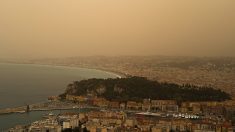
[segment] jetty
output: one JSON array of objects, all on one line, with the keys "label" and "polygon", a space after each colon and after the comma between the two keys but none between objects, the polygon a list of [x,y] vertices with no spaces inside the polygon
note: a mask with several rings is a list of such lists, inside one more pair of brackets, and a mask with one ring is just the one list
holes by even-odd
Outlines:
[{"label": "jetty", "polygon": [[18,107],[10,108],[6,108],[0,109],[0,115],[4,114],[19,113],[24,113],[32,111],[42,111],[59,110],[63,110],[70,109],[79,108],[81,107],[77,104],[72,103],[68,102],[56,101],[50,101],[48,102],[39,103],[28,105],[26,105]]}]

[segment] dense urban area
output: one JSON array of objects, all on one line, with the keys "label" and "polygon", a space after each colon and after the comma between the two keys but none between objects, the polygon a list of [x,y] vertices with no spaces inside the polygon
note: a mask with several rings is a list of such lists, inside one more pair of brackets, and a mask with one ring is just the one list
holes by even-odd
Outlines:
[{"label": "dense urban area", "polygon": [[47,64],[54,65],[58,65],[79,67],[99,69],[113,72],[118,73],[125,75],[140,76],[147,77],[148,79],[155,80],[162,82],[168,82],[180,84],[190,84],[202,86],[212,86],[216,88],[221,89],[235,96],[235,57],[184,57],[162,56],[122,56],[116,57],[94,56],[90,57],[72,57],[63,59],[59,58],[58,59],[54,58],[31,60],[25,61],[25,63]]},{"label": "dense urban area", "polygon": [[[235,102],[230,100],[221,102],[215,101],[192,102],[188,101],[178,104],[178,102],[174,100],[158,100],[144,99],[140,102],[130,101],[125,102],[112,101],[94,96],[88,95],[83,96],[66,95],[65,99],[61,100],[60,96],[53,96],[48,98],[50,102],[43,104],[30,107],[29,109],[35,110],[43,108],[57,109],[65,106],[73,106],[72,108],[78,110],[77,112],[69,113],[63,113],[56,115],[50,113],[41,120],[32,123],[28,125],[19,125],[9,129],[10,132],[21,131],[44,131],[61,132],[59,131],[90,132],[173,132],[171,131],[180,132],[178,131],[187,132],[233,132],[234,128]],[[79,112],[80,109],[84,109],[86,108],[90,108],[90,110],[86,112]]]},{"label": "dense urban area", "polygon": [[[17,109],[1,111],[3,113],[24,111],[28,112],[36,110],[74,109],[78,112],[71,112],[61,113],[57,115],[50,113],[46,115],[40,120],[24,125],[18,125],[8,130],[9,132],[24,131],[38,131],[61,132],[59,131],[90,132],[233,132],[235,129],[235,102],[234,98],[235,92],[235,58],[225,57],[168,57],[164,56],[114,57],[94,56],[92,57],[77,57],[61,59],[46,59],[30,60],[24,61],[24,63],[68,66],[90,68],[98,69],[116,73],[124,77],[117,79],[93,79],[74,82],[68,85],[64,93],[61,90],[61,95],[49,97],[46,103],[25,106]],[[86,112],[79,110],[87,109]]]}]

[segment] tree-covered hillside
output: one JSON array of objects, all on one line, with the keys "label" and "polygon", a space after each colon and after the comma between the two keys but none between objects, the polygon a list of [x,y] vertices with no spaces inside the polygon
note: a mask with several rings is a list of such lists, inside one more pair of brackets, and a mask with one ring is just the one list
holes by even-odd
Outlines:
[{"label": "tree-covered hillside", "polygon": [[110,100],[114,100],[125,101],[129,100],[140,101],[145,98],[156,99],[173,99],[179,101],[222,101],[230,99],[230,95],[220,90],[214,89],[210,87],[200,87],[187,84],[188,85],[179,85],[171,83],[161,83],[154,81],[147,80],[146,78],[140,77],[130,77],[128,78],[105,79],[91,79],[72,82],[74,83],[69,84],[64,94],[60,95],[62,96],[67,94],[76,95],[85,95],[90,94],[95,95],[99,97],[103,97]]}]

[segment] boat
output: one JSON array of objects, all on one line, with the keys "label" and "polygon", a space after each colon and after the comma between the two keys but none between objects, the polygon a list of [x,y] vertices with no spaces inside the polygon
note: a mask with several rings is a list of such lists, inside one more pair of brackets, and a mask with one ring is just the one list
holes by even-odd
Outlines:
[{"label": "boat", "polygon": [[16,112],[22,114],[26,112],[27,111],[21,110],[23,111],[18,111]]}]

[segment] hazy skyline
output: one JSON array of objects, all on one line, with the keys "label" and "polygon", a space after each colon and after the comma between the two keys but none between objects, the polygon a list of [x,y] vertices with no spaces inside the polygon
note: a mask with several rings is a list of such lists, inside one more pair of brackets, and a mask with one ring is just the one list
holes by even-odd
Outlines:
[{"label": "hazy skyline", "polygon": [[235,56],[235,0],[179,0],[175,1],[165,0],[148,0],[144,1],[140,0],[71,0],[67,1],[63,0],[0,0],[0,57],[60,57],[81,56],[104,55],[151,55],[208,56]]}]

